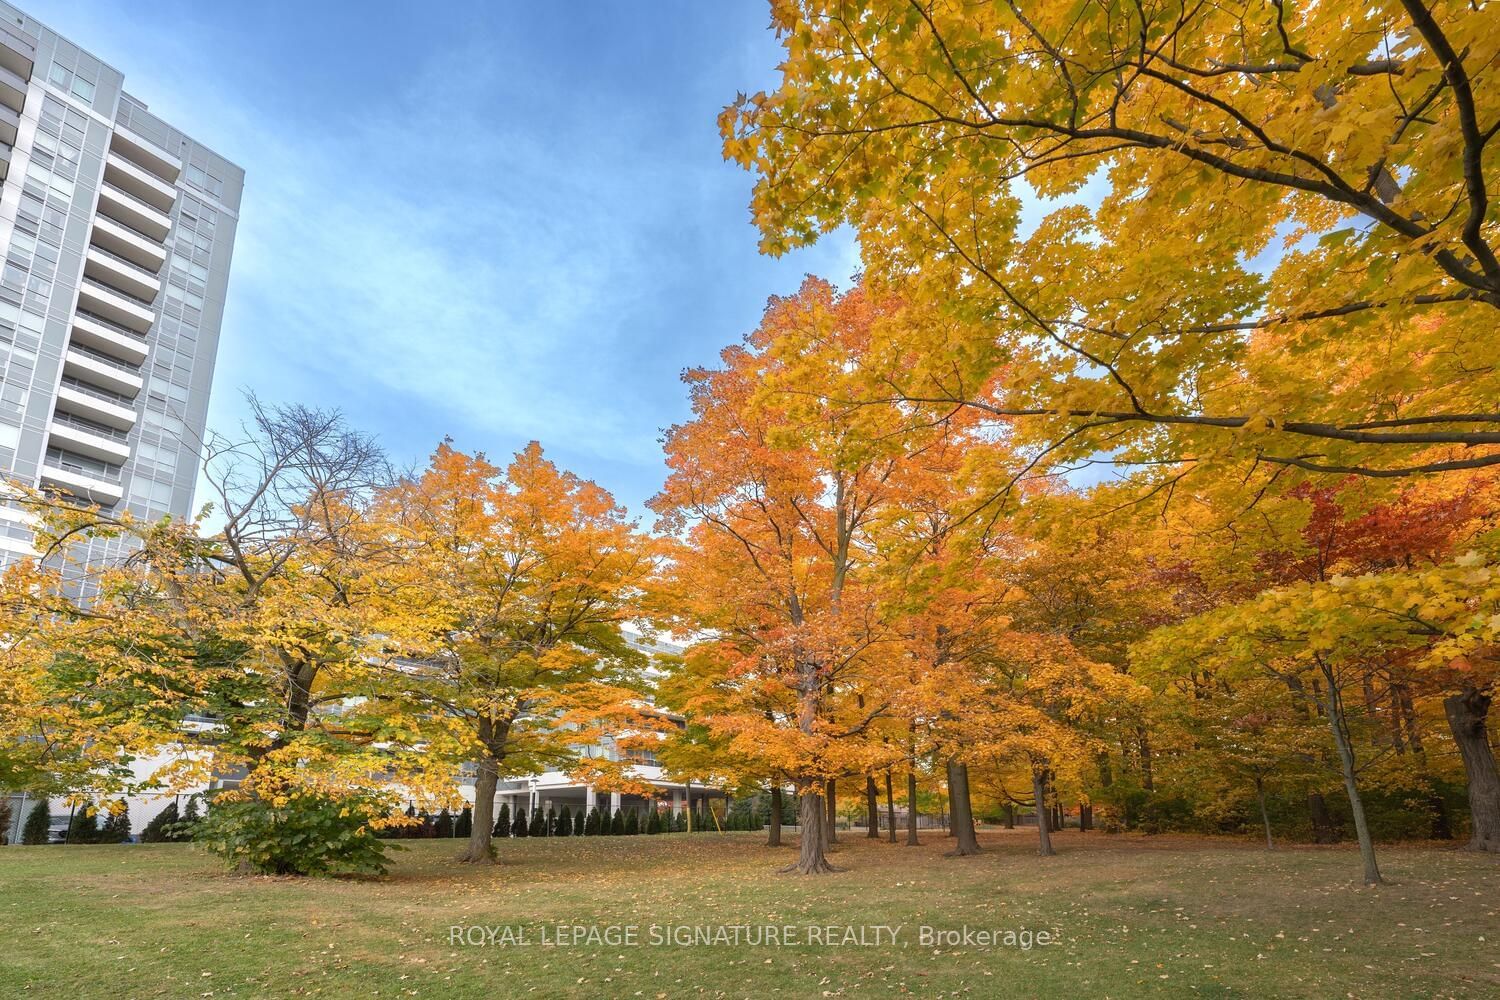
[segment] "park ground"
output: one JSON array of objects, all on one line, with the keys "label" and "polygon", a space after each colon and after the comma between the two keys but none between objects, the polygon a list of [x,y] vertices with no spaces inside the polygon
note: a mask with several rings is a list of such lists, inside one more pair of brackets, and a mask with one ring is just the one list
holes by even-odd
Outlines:
[{"label": "park ground", "polygon": [[[190,845],[0,848],[0,998],[306,997],[839,997],[1302,997],[1407,998],[1500,996],[1500,861],[1442,846],[1391,847],[1381,857],[1389,885],[1364,888],[1353,848],[1290,848],[1269,853],[1249,843],[1193,838],[1063,834],[1057,858],[1037,858],[1031,836],[1019,830],[982,833],[983,855],[961,860],[942,856],[951,841],[932,833],[916,849],[846,837],[835,858],[847,872],[813,878],[773,874],[793,849],[767,849],[757,834],[715,834],[507,841],[500,846],[506,864],[482,870],[452,863],[458,842],[420,841],[398,854],[390,877],[375,881],[238,877]],[[651,945],[652,925],[797,927],[793,946]],[[1050,946],[920,946],[921,926],[1055,933]],[[637,944],[541,943],[556,925],[635,926]],[[453,926],[503,928],[488,945],[451,944]],[[867,943],[829,944],[845,927],[902,926],[893,948],[887,932],[863,931]]]}]

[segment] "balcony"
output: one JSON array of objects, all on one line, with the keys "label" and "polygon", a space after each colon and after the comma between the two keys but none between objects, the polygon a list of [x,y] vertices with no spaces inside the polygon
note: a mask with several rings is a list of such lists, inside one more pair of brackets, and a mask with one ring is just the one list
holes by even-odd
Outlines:
[{"label": "balcony", "polygon": [[111,135],[110,146],[111,150],[169,183],[175,184],[181,172],[182,164],[178,156],[153,142],[117,123]]},{"label": "balcony", "polygon": [[44,485],[63,490],[73,495],[101,505],[112,505],[121,499],[123,492],[119,479],[109,479],[107,475],[80,464],[57,458],[50,454],[42,461],[41,480]]},{"label": "balcony", "polygon": [[161,288],[161,282],[156,274],[122,256],[96,246],[90,246],[85,260],[84,275],[127,293],[142,301],[153,302]]},{"label": "balcony", "polygon": [[49,446],[59,448],[110,463],[122,463],[130,457],[130,451],[125,439],[125,433],[114,429],[98,427],[61,413],[54,415],[49,426]]},{"label": "balcony", "polygon": [[0,141],[13,147],[17,140],[20,118],[20,113],[0,102]]},{"label": "balcony", "polygon": [[155,316],[151,303],[86,277],[79,283],[79,308],[97,315],[143,334],[150,328]]},{"label": "balcony", "polygon": [[123,191],[140,199],[165,212],[170,211],[177,194],[176,187],[114,152],[110,152],[106,159],[104,179]]},{"label": "balcony", "polygon": [[11,160],[13,153],[13,149],[11,146],[0,144],[0,180],[4,180],[8,175]]},{"label": "balcony", "polygon": [[127,363],[139,365],[145,362],[148,350],[145,338],[134,331],[101,317],[80,311],[73,316],[71,340]]},{"label": "balcony", "polygon": [[23,111],[27,92],[27,81],[23,77],[4,65],[0,65],[0,104],[18,112]]},{"label": "balcony", "polygon": [[170,230],[171,220],[167,214],[149,203],[126,192],[106,181],[100,185],[97,209],[99,213],[124,224],[159,242],[163,241]]},{"label": "balcony", "polygon": [[136,420],[136,411],[131,400],[110,392],[97,389],[66,376],[60,382],[57,399],[60,406],[70,412],[90,420],[118,429],[127,431],[132,428]]},{"label": "balcony", "polygon": [[12,25],[0,24],[0,66],[19,76],[24,80],[29,80],[33,72],[37,41]]},{"label": "balcony", "polygon": [[137,369],[83,346],[70,343],[64,355],[63,374],[78,380],[132,398],[138,394],[143,385],[143,378]]},{"label": "balcony", "polygon": [[94,220],[90,238],[92,243],[133,262],[154,273],[159,272],[165,262],[167,253],[161,242],[153,239],[144,233],[116,220],[97,214]]}]

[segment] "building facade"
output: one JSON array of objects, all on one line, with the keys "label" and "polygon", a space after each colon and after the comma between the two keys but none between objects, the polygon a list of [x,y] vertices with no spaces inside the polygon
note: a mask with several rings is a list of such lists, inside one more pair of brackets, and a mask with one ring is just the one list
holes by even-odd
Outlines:
[{"label": "building facade", "polygon": [[[146,104],[124,91],[122,73],[22,11],[0,0],[0,476],[144,518],[191,515],[244,176],[242,169],[148,111]],[[0,499],[0,566],[33,552],[30,512]],[[116,558],[123,540],[93,540],[82,557],[90,563]],[[30,801],[12,797],[12,836],[17,836]],[[54,827],[66,822],[66,812],[54,813]]]},{"label": "building facade", "polygon": [[[244,177],[242,169],[148,111],[146,104],[124,91],[122,73],[16,8],[0,0],[0,288],[0,475],[148,518],[191,513]],[[0,562],[31,552],[25,511],[0,508]],[[93,541],[86,560],[108,559],[118,541]]]}]

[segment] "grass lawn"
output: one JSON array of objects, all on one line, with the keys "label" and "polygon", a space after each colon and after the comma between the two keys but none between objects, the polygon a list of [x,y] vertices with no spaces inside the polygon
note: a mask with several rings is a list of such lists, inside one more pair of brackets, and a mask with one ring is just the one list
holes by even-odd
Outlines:
[{"label": "grass lawn", "polygon": [[[913,995],[923,997],[1500,997],[1500,865],[1495,858],[1427,847],[1387,848],[1381,858],[1390,885],[1364,889],[1353,848],[1299,848],[1267,853],[1249,844],[1187,838],[1063,834],[1057,858],[1038,859],[1030,835],[1017,831],[981,834],[986,853],[970,860],[943,858],[947,840],[930,834],[920,849],[854,840],[842,844],[836,859],[849,872],[810,879],[772,874],[792,849],[768,850],[750,833],[511,841],[502,845],[505,865],[482,871],[451,863],[457,842],[415,841],[387,879],[374,881],[269,879],[227,875],[212,858],[186,845],[0,848],[0,997],[90,998],[177,997],[793,997]],[[649,925],[795,925],[800,943],[789,947],[649,944]],[[917,927],[1051,930],[1061,942],[1047,947],[920,946]],[[540,943],[542,928],[557,925],[637,925],[638,945]],[[878,946],[813,944],[808,927],[902,925],[894,948],[885,931]],[[450,945],[452,925],[523,927],[530,944]]]}]

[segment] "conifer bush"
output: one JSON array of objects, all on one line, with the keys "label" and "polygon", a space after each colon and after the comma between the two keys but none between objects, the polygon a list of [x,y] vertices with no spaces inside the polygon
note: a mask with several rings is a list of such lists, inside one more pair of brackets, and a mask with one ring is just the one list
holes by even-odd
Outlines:
[{"label": "conifer bush", "polygon": [[101,832],[98,823],[97,813],[93,812],[91,803],[77,806],[71,818],[65,838],[65,843],[69,845],[78,845],[98,843]]},{"label": "conifer bush", "polygon": [[48,843],[50,838],[50,806],[47,799],[37,801],[28,815],[22,832],[22,843],[26,845],[43,845]]},{"label": "conifer bush", "polygon": [[121,798],[108,811],[101,826],[98,843],[119,844],[129,842],[132,832],[127,803]]}]

